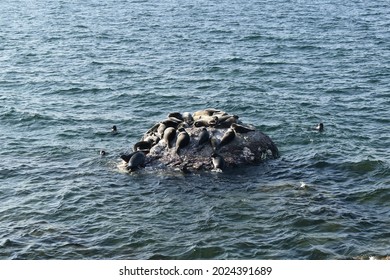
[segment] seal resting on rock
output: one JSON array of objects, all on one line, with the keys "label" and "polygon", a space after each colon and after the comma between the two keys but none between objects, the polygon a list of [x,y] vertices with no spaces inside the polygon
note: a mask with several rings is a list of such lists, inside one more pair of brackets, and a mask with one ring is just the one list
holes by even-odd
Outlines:
[{"label": "seal resting on rock", "polygon": [[[258,163],[268,159],[273,159],[279,156],[278,149],[270,137],[255,128],[254,126],[246,124],[238,120],[238,116],[229,114],[224,111],[210,108],[204,110],[198,111],[193,114],[185,113],[181,114],[176,112],[168,115],[168,119],[156,124],[143,135],[139,142],[143,143],[147,142],[152,144],[148,151],[142,150],[145,154],[145,159],[142,159],[142,164],[137,163],[137,167],[145,165],[160,168],[165,166],[175,168],[189,172],[200,170],[215,170],[216,168],[225,170],[232,167]],[[164,134],[164,141],[151,141],[150,139],[156,138],[160,139]],[[173,127],[173,129],[169,129],[169,137],[163,133],[167,131],[168,127]],[[129,156],[123,155],[120,157],[129,161]],[[171,143],[176,143],[176,145],[171,145]]]}]

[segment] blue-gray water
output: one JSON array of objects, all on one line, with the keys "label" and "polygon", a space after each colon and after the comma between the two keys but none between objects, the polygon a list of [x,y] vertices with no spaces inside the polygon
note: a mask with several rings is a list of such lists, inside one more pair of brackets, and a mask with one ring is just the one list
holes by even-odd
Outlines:
[{"label": "blue-gray water", "polygon": [[[386,0],[360,0],[272,1],[268,0],[184,1],[89,0],[81,1],[5,1],[0,2],[0,259],[142,259],[157,258],[180,259],[340,259],[382,257],[390,255],[390,3]],[[118,171],[119,154],[133,145],[149,127],[173,111],[196,111],[208,107],[214,107],[239,115],[244,122],[254,124],[276,142],[281,152],[279,159],[225,173],[182,174],[174,172],[141,172],[130,175]],[[319,122],[325,123],[325,133],[316,133],[307,129]],[[110,134],[111,125],[118,125],[119,134]],[[99,157],[101,148],[108,152],[107,157]]]}]

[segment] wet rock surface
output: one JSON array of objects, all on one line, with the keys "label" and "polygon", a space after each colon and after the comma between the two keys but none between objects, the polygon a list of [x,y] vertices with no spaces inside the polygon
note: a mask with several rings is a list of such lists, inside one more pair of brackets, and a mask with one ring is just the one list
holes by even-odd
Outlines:
[{"label": "wet rock surface", "polygon": [[[140,141],[134,144],[134,153],[121,156],[124,161],[131,165],[130,171],[135,171],[134,162],[141,168],[146,166],[178,168],[186,173],[199,170],[219,170],[249,164],[254,164],[269,159],[278,158],[278,149],[270,137],[258,130],[254,126],[240,122],[239,117],[216,109],[206,109],[192,114],[186,113],[170,113],[167,119],[157,123],[144,134]],[[144,160],[135,161],[131,159],[133,154],[141,158],[138,152],[142,152],[146,155]]]}]

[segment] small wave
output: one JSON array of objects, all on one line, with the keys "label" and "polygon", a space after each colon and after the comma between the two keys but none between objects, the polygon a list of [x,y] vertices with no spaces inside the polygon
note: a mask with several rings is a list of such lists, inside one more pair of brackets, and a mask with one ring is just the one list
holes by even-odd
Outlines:
[{"label": "small wave", "polygon": [[366,174],[383,168],[385,163],[383,161],[377,160],[370,160],[366,159],[368,160],[364,160],[357,162],[346,162],[339,165],[340,168],[344,170],[359,174]]},{"label": "small wave", "polygon": [[379,188],[372,190],[368,190],[358,191],[352,194],[350,194],[346,200],[351,201],[358,201],[359,203],[363,203],[374,202],[380,205],[386,205],[390,199],[390,189],[388,188]]},{"label": "small wave", "polygon": [[224,248],[219,246],[204,246],[196,245],[183,254],[178,257],[181,259],[220,259],[224,257],[222,256],[226,253]]},{"label": "small wave", "polygon": [[105,93],[110,92],[113,90],[110,88],[101,88],[95,87],[97,88],[91,87],[87,88],[74,86],[76,87],[71,87],[63,89],[59,89],[55,90],[45,93],[45,95],[51,95],[55,96],[62,95],[67,97],[70,95],[88,94]]},{"label": "small wave", "polygon": [[366,254],[368,255],[361,255],[353,257],[352,259],[357,260],[390,260],[390,255],[372,255]]},{"label": "small wave", "polygon": [[257,41],[264,38],[263,37],[263,36],[259,34],[254,34],[246,36],[239,40],[242,41]]},{"label": "small wave", "polygon": [[18,110],[12,107],[6,112],[0,115],[0,117],[5,123],[14,124],[18,126],[23,126],[27,124],[30,124],[43,121],[51,121],[54,119],[53,118],[47,115],[42,114],[38,112],[30,111],[24,111]]}]

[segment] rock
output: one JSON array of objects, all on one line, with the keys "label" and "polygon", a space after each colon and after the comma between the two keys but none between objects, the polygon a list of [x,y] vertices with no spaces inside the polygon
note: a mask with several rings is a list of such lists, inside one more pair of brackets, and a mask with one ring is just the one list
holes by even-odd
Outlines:
[{"label": "rock", "polygon": [[[206,120],[202,126],[195,126],[195,123],[187,123],[183,121],[177,124],[178,127],[184,127],[190,138],[189,144],[181,148],[179,153],[176,153],[174,145],[170,149],[165,141],[160,141],[154,142],[152,147],[146,155],[145,165],[159,167],[164,166],[177,168],[189,172],[200,170],[213,170],[213,165],[211,156],[216,153],[223,158],[224,162],[225,168],[258,163],[268,159],[273,159],[279,156],[277,147],[270,137],[258,130],[253,126],[245,124],[239,121],[237,116],[231,117],[226,113],[220,110],[212,109],[201,110],[193,114],[195,120]],[[239,124],[241,132],[235,131],[235,135],[232,140],[231,137],[227,144],[220,146],[219,144],[222,138],[228,130],[234,129],[234,124]],[[141,139],[142,142],[156,135],[161,139],[161,130],[158,132],[150,128]],[[204,141],[200,146],[198,137],[203,135],[205,126],[211,139]],[[227,127],[225,120],[234,122]],[[179,133],[178,131],[175,137],[172,141],[174,144]],[[216,122],[209,122],[211,116]],[[219,124],[218,119],[224,120]],[[244,130],[242,127],[249,128]]]}]

